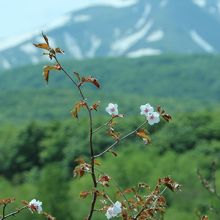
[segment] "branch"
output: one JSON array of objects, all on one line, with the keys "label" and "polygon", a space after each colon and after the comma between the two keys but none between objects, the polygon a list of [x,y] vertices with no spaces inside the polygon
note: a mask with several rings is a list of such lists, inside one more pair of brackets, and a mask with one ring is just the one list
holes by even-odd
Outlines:
[{"label": "branch", "polygon": [[[93,126],[92,113],[90,108],[85,100],[85,97],[81,89],[70,75],[63,67],[58,60],[56,56],[54,56],[54,58],[59,66],[61,67],[61,69],[65,74],[68,77],[78,90],[81,96],[85,103],[86,108],[88,113],[89,119],[89,143],[91,162],[91,175],[93,182],[94,189],[95,188],[97,188],[97,183],[94,166],[95,166],[95,161],[93,145]],[[97,198],[97,194],[96,190],[94,190],[93,195],[93,199],[92,199],[90,211],[87,219],[90,220],[92,217],[94,210],[95,205]]]},{"label": "branch", "polygon": [[113,144],[108,147],[102,152],[94,156],[94,158],[97,158],[101,156],[110,150],[115,146],[121,141],[125,139],[133,134],[138,131],[141,127],[147,123],[147,121],[146,121],[143,123],[134,130],[131,132],[127,134],[121,138],[120,138],[113,143]]},{"label": "branch", "polygon": [[[158,200],[162,194],[166,191],[167,187],[165,187],[156,198],[151,207],[150,208],[151,209],[155,209],[155,206]],[[148,208],[146,205],[139,211],[139,212],[133,220],[137,220],[138,218],[146,208]]]},{"label": "branch", "polygon": [[8,214],[9,215],[5,215],[5,213],[6,203],[3,208],[3,216],[4,217],[0,218],[0,220],[2,220],[6,219],[12,216],[14,216],[19,213],[23,210],[27,208],[28,206],[27,205],[17,209],[17,210],[13,212]]},{"label": "branch", "polygon": [[93,130],[93,133],[95,133],[102,129],[103,127],[107,126],[112,119],[113,118],[110,119],[102,125],[97,128]]}]

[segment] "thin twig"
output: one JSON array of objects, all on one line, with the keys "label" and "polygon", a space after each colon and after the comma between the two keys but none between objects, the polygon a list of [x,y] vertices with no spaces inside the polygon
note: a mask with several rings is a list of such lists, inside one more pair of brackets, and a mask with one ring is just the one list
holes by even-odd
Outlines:
[{"label": "thin twig", "polygon": [[23,210],[27,208],[27,206],[24,206],[20,208],[13,212],[8,214],[9,215],[5,215],[5,213],[3,213],[3,216],[4,217],[0,218],[0,220],[2,220],[6,219],[12,216],[14,216],[19,213]]},{"label": "thin twig", "polygon": [[93,133],[95,133],[102,129],[103,128],[107,125],[109,124],[109,123],[112,119],[111,117],[111,119],[104,123],[104,124],[93,130]]},{"label": "thin twig", "polygon": [[[155,206],[160,196],[166,191],[167,187],[165,187],[160,193],[155,200],[150,208],[151,209],[155,209]],[[138,213],[136,216],[133,220],[137,220],[138,218],[147,207],[146,204]]]},{"label": "thin twig", "polygon": [[[132,211],[131,206],[127,198],[117,183],[114,178],[111,177],[112,182],[115,187],[120,193],[127,203],[129,207],[131,210],[133,216],[134,216],[133,209]],[[101,170],[97,168],[95,168],[100,174],[105,175],[109,175],[105,173]]]},{"label": "thin twig", "polygon": [[[95,166],[95,161],[93,145],[93,128],[92,111],[88,105],[88,104],[85,99],[85,97],[81,89],[77,84],[75,81],[62,66],[58,60],[56,56],[54,57],[57,63],[65,74],[68,77],[78,90],[80,94],[82,99],[84,100],[86,108],[88,112],[89,120],[89,143],[91,162],[91,176],[93,181],[93,185],[96,190],[97,187],[97,183],[94,166]],[[93,198],[91,204],[90,210],[87,219],[90,220],[92,217],[97,198],[97,192],[95,189],[93,193]]]},{"label": "thin twig", "polygon": [[144,125],[148,122],[146,121],[143,123],[134,130],[131,132],[127,134],[121,138],[120,138],[113,143],[113,144],[108,147],[102,152],[94,156],[94,158],[97,158],[101,156],[110,150],[115,146],[121,141],[125,139],[136,132]]}]

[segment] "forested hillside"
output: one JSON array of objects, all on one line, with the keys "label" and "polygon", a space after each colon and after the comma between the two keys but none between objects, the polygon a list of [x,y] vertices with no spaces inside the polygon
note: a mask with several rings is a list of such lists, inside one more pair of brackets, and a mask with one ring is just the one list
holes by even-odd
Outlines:
[{"label": "forested hillside", "polygon": [[[64,62],[64,64],[70,72],[76,71],[83,75],[91,75],[99,80],[101,84],[101,89],[97,90],[89,86],[85,86],[88,88],[87,97],[96,101],[100,100],[103,105],[111,101],[120,103],[120,110],[132,114],[138,111],[134,106],[138,106],[146,102],[150,102],[156,105],[164,105],[171,111],[188,111],[202,109],[207,109],[218,105],[220,98],[220,79],[219,75],[220,63],[220,56],[209,56],[201,55],[187,56],[166,55],[157,57],[146,57],[135,59],[115,58],[107,59],[98,59],[83,61],[78,61],[72,60]],[[20,120],[24,121],[32,119],[39,119],[46,120],[56,118],[67,118],[74,103],[73,96],[78,98],[78,94],[73,88],[66,78],[59,72],[51,72],[48,87],[45,83],[42,76],[42,65],[38,65],[1,72],[0,73],[0,86],[1,92],[0,119],[1,123],[5,120],[17,121]],[[129,103],[133,103],[132,107]]]},{"label": "forested hillside", "polygon": [[[202,185],[197,175],[198,167],[206,178],[210,179],[209,165],[214,161],[217,165],[216,180],[216,187],[220,190],[220,120],[219,116],[220,82],[219,71],[220,67],[219,56],[185,56],[167,55],[156,57],[146,57],[135,59],[99,59],[83,61],[69,61],[63,62],[71,72],[76,71],[83,75],[92,75],[100,81],[101,89],[97,90],[89,85],[84,85],[87,89],[87,97],[90,102],[101,100],[100,108],[98,113],[94,112],[94,127],[98,127],[109,118],[104,110],[108,102],[118,103],[120,112],[125,114],[125,118],[118,118],[115,128],[122,135],[133,129],[144,120],[140,113],[139,105],[149,102],[155,105],[161,105],[174,117],[170,123],[161,123],[153,127],[147,127],[152,139],[152,144],[144,145],[143,141],[134,135],[128,139],[121,142],[120,146],[115,148],[117,157],[109,153],[100,161],[101,165],[99,169],[113,177],[115,182],[123,189],[141,182],[147,182],[152,188],[160,177],[171,176],[182,185],[182,191],[174,194],[167,193],[167,210],[164,220],[197,220],[196,211],[209,215],[210,219],[218,220],[219,213],[211,212],[209,206],[218,211],[219,201],[210,195]],[[42,78],[42,65],[38,65],[2,72],[0,74],[1,103],[0,108],[0,182],[1,197],[16,197],[17,201],[24,199],[29,200],[34,197],[44,201],[44,208],[59,219],[71,220],[84,218],[90,199],[81,200],[78,192],[89,189],[90,185],[87,177],[81,179],[73,178],[73,169],[76,164],[75,159],[82,156],[88,161],[87,136],[88,124],[82,109],[77,120],[70,117],[70,110],[79,98],[78,94],[60,72],[51,72],[48,86]],[[95,135],[95,151],[98,153],[112,143],[112,139],[106,135],[108,130],[104,129]],[[29,219],[30,213],[26,212],[15,218],[19,220]],[[103,215],[96,214],[96,220],[103,220]],[[33,220],[41,219],[37,216],[31,216]],[[113,191],[109,188],[109,192],[114,199]]]}]

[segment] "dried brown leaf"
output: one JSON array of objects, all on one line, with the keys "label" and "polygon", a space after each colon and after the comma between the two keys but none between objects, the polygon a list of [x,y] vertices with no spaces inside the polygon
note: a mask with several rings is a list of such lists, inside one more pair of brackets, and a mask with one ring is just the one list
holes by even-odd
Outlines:
[{"label": "dried brown leaf", "polygon": [[143,129],[139,129],[136,133],[137,136],[143,139],[144,143],[147,144],[151,143],[151,139],[147,131]]},{"label": "dried brown leaf", "polygon": [[48,44],[44,43],[40,43],[38,44],[33,44],[35,47],[47,50],[50,50],[50,46],[49,48]]},{"label": "dried brown leaf", "polygon": [[100,85],[96,78],[91,77],[93,76],[89,76],[87,77],[82,77],[81,81],[79,85],[79,87],[85,83],[88,83],[86,82],[91,83],[94,85],[98,88],[100,88]]}]

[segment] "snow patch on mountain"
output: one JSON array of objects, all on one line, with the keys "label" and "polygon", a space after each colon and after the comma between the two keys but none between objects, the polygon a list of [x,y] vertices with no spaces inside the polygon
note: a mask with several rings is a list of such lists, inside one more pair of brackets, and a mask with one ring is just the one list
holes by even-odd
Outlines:
[{"label": "snow patch on mountain", "polygon": [[68,33],[66,32],[64,35],[64,39],[66,46],[71,54],[72,54],[74,58],[78,59],[82,59],[83,57],[83,55],[80,47],[77,43],[77,42],[74,37],[73,37]]},{"label": "snow patch on mountain", "polygon": [[135,28],[139,29],[140,28],[145,24],[148,17],[150,13],[152,8],[150,4],[146,4],[145,7],[144,11],[142,15],[135,25]]},{"label": "snow patch on mountain", "polygon": [[28,41],[29,40],[36,35],[37,35],[40,33],[37,31],[29,33],[27,33],[22,35],[11,37],[4,39],[1,40],[0,45],[0,51],[2,51],[18,45],[24,42],[24,41]]},{"label": "snow patch on mountain", "polygon": [[204,39],[194,30],[191,30],[190,33],[190,35],[193,41],[204,50],[209,53],[213,53],[215,51],[213,47]]},{"label": "snow patch on mountain", "polygon": [[11,65],[7,59],[3,59],[2,61],[1,59],[1,65],[3,68],[3,69],[7,70],[11,68]]},{"label": "snow patch on mountain", "polygon": [[38,51],[36,47],[32,46],[34,45],[30,43],[25,43],[27,44],[24,44],[20,46],[20,50],[28,54],[32,54],[37,52]]},{"label": "snow patch on mountain", "polygon": [[90,7],[93,6],[106,5],[118,8],[127,7],[131,6],[138,3],[138,0],[110,0],[112,1],[106,0],[99,0],[101,1],[92,2],[92,0],[89,4]]},{"label": "snow patch on mountain", "polygon": [[150,34],[149,35],[146,39],[148,43],[149,42],[153,42],[160,41],[164,36],[164,32],[161,30],[157,30],[155,31]]},{"label": "snow patch on mountain", "polygon": [[91,47],[87,53],[87,57],[91,58],[94,57],[97,50],[100,46],[102,41],[101,40],[101,39],[94,35],[92,35],[90,41],[91,39]]},{"label": "snow patch on mountain", "polygon": [[57,28],[61,27],[65,25],[69,22],[71,21],[71,14],[68,14],[64,15],[58,18],[47,25],[42,29],[47,32]]},{"label": "snow patch on mountain", "polygon": [[153,21],[151,20],[149,20],[140,30],[130,35],[123,38],[119,39],[112,44],[111,47],[111,51],[110,55],[121,55],[134,45],[141,39],[144,38],[152,26],[153,25]]},{"label": "snow patch on mountain", "polygon": [[149,48],[144,48],[134,51],[128,53],[127,56],[127,57],[131,58],[135,58],[143,56],[148,56],[159,55],[161,54],[161,50],[157,49]]},{"label": "snow patch on mountain", "polygon": [[194,4],[202,8],[205,7],[207,2],[205,1],[207,0],[192,0]]},{"label": "snow patch on mountain", "polygon": [[86,22],[91,20],[91,16],[90,15],[82,14],[80,15],[78,15],[73,18],[73,19],[75,23],[79,23]]}]

